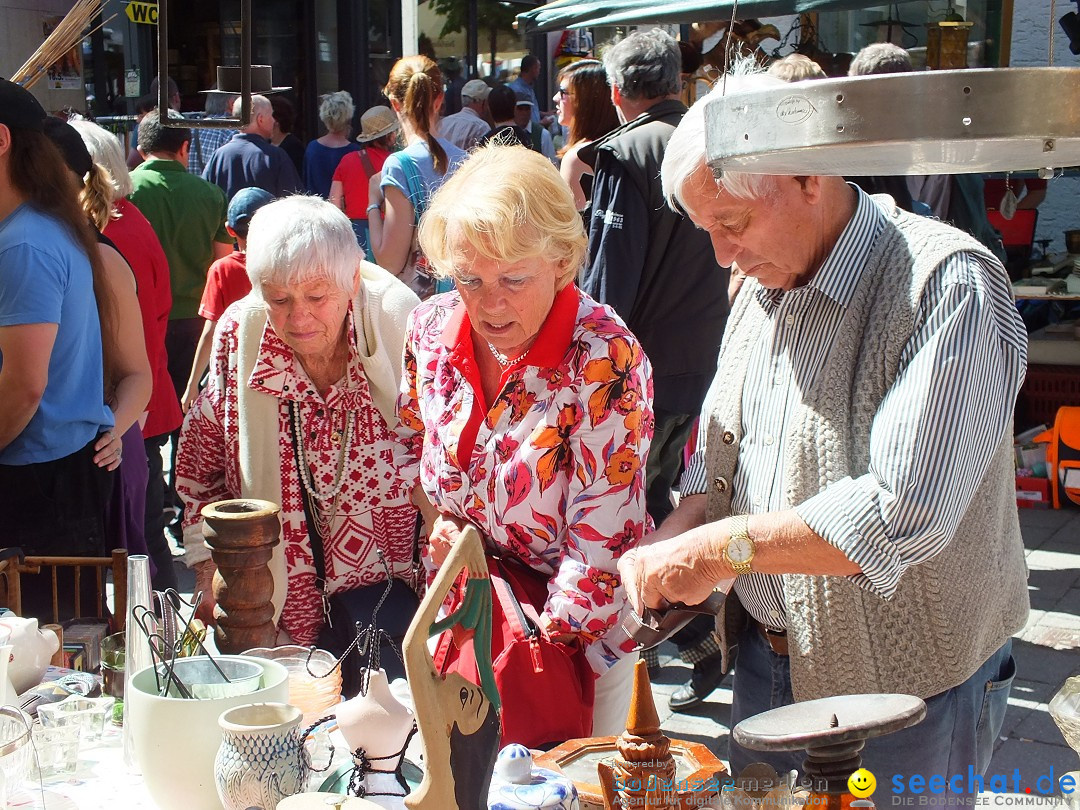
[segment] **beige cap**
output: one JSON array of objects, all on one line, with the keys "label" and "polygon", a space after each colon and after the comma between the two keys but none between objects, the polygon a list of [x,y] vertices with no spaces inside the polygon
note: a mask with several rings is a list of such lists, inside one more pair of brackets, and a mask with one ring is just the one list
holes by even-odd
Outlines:
[{"label": "beige cap", "polygon": [[479,79],[474,79],[469,81],[462,87],[461,94],[463,100],[467,98],[474,101],[486,100],[491,89],[485,82]]}]

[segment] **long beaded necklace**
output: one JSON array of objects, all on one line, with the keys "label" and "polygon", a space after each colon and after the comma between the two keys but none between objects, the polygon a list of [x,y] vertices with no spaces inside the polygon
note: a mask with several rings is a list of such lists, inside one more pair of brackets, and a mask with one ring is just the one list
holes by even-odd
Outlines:
[{"label": "long beaded necklace", "polygon": [[294,435],[297,441],[299,461],[299,475],[302,485],[314,502],[315,508],[316,529],[322,538],[329,538],[333,522],[336,517],[341,492],[345,482],[344,470],[352,448],[354,412],[350,410],[345,410],[345,433],[334,479],[328,490],[324,492],[319,491],[309,468],[304,443],[304,432],[299,413],[300,408],[296,407],[292,409]]}]

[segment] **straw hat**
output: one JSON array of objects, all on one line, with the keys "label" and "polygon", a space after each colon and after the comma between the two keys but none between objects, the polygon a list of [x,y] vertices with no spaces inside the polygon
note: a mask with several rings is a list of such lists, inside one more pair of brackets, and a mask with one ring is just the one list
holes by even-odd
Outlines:
[{"label": "straw hat", "polygon": [[356,138],[356,142],[365,143],[375,140],[399,129],[400,124],[395,113],[387,106],[375,106],[365,111],[361,117],[361,132]]}]

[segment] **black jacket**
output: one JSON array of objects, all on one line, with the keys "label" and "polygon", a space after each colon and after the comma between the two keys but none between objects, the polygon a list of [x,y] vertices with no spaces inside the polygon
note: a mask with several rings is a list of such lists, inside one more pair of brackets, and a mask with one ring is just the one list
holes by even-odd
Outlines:
[{"label": "black jacket", "polygon": [[727,314],[728,269],[717,265],[708,235],[668,207],[661,194],[660,169],[666,144],[687,108],[678,100],[665,100],[578,152],[584,161],[594,167],[588,258],[582,280],[582,289],[598,301],[611,305],[640,340],[654,367],[654,405],[675,413],[697,413],[713,376]]}]

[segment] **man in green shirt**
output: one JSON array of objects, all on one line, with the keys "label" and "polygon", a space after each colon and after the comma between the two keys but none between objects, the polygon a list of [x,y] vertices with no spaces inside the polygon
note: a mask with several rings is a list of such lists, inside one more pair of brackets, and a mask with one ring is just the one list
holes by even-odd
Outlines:
[{"label": "man in green shirt", "polygon": [[130,199],[146,217],[159,238],[169,263],[172,303],[166,340],[169,359],[169,371],[179,396],[185,385],[202,325],[198,309],[210,263],[232,252],[232,240],[225,230],[226,202],[223,192],[216,186],[188,173],[186,169],[191,138],[191,129],[161,126],[157,111],[148,114],[139,125],[138,147],[148,159],[131,173],[133,189]]}]

